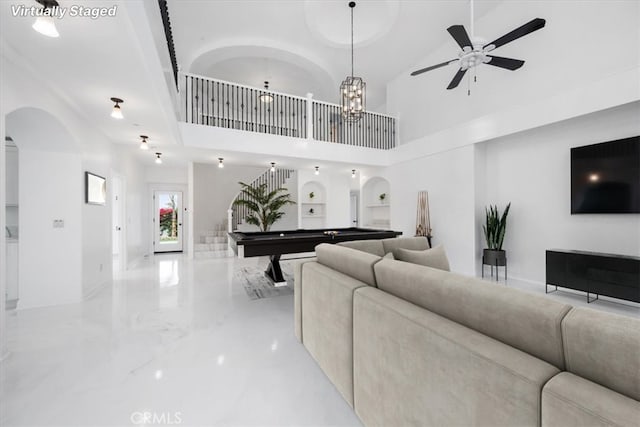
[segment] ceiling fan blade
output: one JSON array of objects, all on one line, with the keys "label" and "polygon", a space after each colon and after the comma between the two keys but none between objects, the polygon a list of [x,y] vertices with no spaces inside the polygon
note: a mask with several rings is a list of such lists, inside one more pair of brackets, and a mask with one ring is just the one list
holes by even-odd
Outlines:
[{"label": "ceiling fan blade", "polygon": [[415,71],[410,74],[411,76],[415,76],[423,73],[429,71],[448,65],[451,63],[459,61],[456,59],[452,60],[451,60],[435,65]]},{"label": "ceiling fan blade", "polygon": [[464,76],[467,70],[459,69],[459,71],[457,72],[452,80],[448,86],[447,89],[452,89],[458,86],[460,82]]},{"label": "ceiling fan blade", "polygon": [[526,61],[509,58],[488,55],[486,56],[492,59],[486,64],[510,70],[515,70],[521,67]]},{"label": "ceiling fan blade", "polygon": [[453,25],[446,29],[459,45],[463,49],[467,46],[472,47],[472,43],[463,25]]},{"label": "ceiling fan blade", "polygon": [[490,46],[494,46],[493,49],[497,48],[508,43],[531,33],[544,27],[546,23],[545,19],[540,18],[536,18],[506,34],[490,43],[487,44],[482,48],[485,49]]}]

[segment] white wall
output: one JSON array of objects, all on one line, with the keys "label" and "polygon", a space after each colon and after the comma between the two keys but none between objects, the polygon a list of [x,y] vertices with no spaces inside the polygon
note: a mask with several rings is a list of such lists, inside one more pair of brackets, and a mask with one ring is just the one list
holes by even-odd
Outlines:
[{"label": "white wall", "polygon": [[[435,64],[457,57],[459,48],[451,37],[439,50],[432,52],[410,70],[405,71],[387,86],[388,113],[399,117],[399,135],[403,143],[466,123],[473,119],[509,111],[565,93],[573,95],[557,101],[557,105],[547,105],[553,114],[553,108],[565,109],[567,103],[573,108],[581,108],[570,104],[573,98],[597,89],[597,82],[639,66],[638,31],[640,24],[640,3],[636,1],[589,1],[546,0],[542,1],[505,1],[476,21],[475,33],[489,41],[536,17],[548,20],[544,28],[495,50],[496,55],[526,60],[523,67],[514,72],[487,65],[477,68],[477,84],[471,83],[471,96],[467,95],[467,77],[454,90],[445,90],[458,68],[454,64],[413,77],[408,74],[416,69]],[[551,112],[542,113],[519,118],[518,123],[524,127]],[[637,71],[633,96],[639,99]],[[475,134],[490,130],[477,128]],[[615,92],[616,87],[609,87],[608,92]]]},{"label": "white wall", "polygon": [[[21,189],[19,201],[20,209],[19,274],[19,309],[42,306],[78,302],[82,299],[81,275],[82,271],[82,202],[83,176],[81,156],[75,153],[46,152],[38,150],[21,149],[19,176]],[[64,221],[64,228],[53,228],[53,222],[56,218]]]},{"label": "white wall", "polygon": [[403,232],[404,237],[415,235],[418,191],[428,190],[430,208],[431,226],[433,230],[433,245],[444,244],[453,272],[473,275],[475,271],[475,223],[474,149],[472,145],[389,166],[382,175],[389,180],[391,197],[391,229]]},{"label": "white wall", "polygon": [[224,168],[220,168],[215,164],[194,163],[193,171],[194,175],[193,226],[195,243],[199,243],[200,237],[208,231],[215,229],[216,225],[221,225],[226,231],[227,223],[227,213],[230,204],[241,188],[238,182],[249,183],[265,171],[265,167],[246,166],[227,164]]},{"label": "white wall", "polygon": [[[484,213],[484,204],[498,204],[503,209],[507,202],[512,202],[504,247],[507,251],[509,266],[509,276],[544,283],[545,277],[545,250],[554,248],[582,250],[640,256],[640,214],[592,214],[570,215],[570,148],[633,136],[640,135],[640,102],[537,129],[510,137],[501,138],[484,144],[484,166],[477,169],[480,175],[482,167],[486,173],[486,200],[477,208]],[[476,235],[481,235],[482,231],[478,228]],[[475,222],[479,228],[481,222]]]},{"label": "white wall", "polygon": [[[351,175],[347,174],[342,171],[322,170],[319,175],[315,175],[314,171],[306,169],[301,169],[297,171],[298,175],[298,192],[301,198],[306,196],[301,193],[304,185],[308,182],[314,181],[320,183],[324,186],[326,197],[326,216],[324,226],[326,228],[341,228],[350,227],[350,205]],[[298,204],[298,209],[301,215],[301,208]]]},{"label": "white wall", "polygon": [[112,279],[112,248],[111,243],[112,239],[111,224],[112,211],[111,202],[112,181],[110,179],[110,167],[111,159],[109,146],[97,145],[89,152],[85,151],[82,156],[82,175],[86,170],[107,179],[107,203],[103,206],[85,204],[84,198],[84,180],[82,184],[80,198],[82,209],[82,290],[83,297],[87,297],[100,287]]}]

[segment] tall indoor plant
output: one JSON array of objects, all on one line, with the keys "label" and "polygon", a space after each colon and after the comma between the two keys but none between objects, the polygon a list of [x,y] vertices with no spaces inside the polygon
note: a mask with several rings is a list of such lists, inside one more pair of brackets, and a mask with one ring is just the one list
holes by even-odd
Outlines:
[{"label": "tall indoor plant", "polygon": [[286,188],[282,187],[269,191],[266,183],[254,186],[241,182],[239,182],[242,188],[240,196],[234,201],[234,205],[245,205],[250,214],[244,218],[247,223],[255,225],[259,227],[261,232],[268,231],[275,222],[284,216],[285,212],[281,210],[284,206],[291,204],[295,204]]},{"label": "tall indoor plant", "polygon": [[502,247],[506,231],[507,221],[507,217],[510,207],[510,202],[501,215],[496,204],[495,206],[490,205],[489,208],[485,208],[486,216],[486,221],[483,229],[487,247],[483,252],[483,264],[502,266],[506,266],[506,254]]}]

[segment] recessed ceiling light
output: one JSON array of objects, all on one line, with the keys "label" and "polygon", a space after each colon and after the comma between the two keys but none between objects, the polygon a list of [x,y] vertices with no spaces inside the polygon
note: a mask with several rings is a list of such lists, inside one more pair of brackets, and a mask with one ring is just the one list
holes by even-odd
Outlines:
[{"label": "recessed ceiling light", "polygon": [[148,136],[144,135],[140,135],[140,137],[142,140],[140,147],[141,150],[148,150],[149,148],[148,141],[147,143]]},{"label": "recessed ceiling light", "polygon": [[162,153],[156,152],[156,156],[155,163],[158,164],[162,164],[162,160],[161,157]]},{"label": "recessed ceiling light", "polygon": [[218,158],[219,162],[218,167],[220,168],[224,168],[223,158]]},{"label": "recessed ceiling light", "polygon": [[124,102],[121,98],[113,97],[109,99],[115,103],[115,104],[112,111],[111,116],[112,117],[116,119],[123,119],[124,117],[121,111],[120,104]]},{"label": "recessed ceiling light", "polygon": [[36,0],[39,4],[44,5],[40,16],[37,17],[35,23],[31,26],[34,30],[48,37],[57,38],[59,34],[55,26],[53,15],[55,15],[54,8],[58,8],[60,4],[55,0]]}]

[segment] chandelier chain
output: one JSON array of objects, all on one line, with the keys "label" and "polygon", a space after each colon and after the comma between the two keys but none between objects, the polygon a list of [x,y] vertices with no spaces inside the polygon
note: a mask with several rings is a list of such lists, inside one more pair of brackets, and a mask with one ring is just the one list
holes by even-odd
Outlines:
[{"label": "chandelier chain", "polygon": [[351,10],[351,65],[352,71],[351,76],[353,79],[354,73],[354,35],[353,37],[354,31],[354,25],[353,10],[355,5],[350,8]]}]

